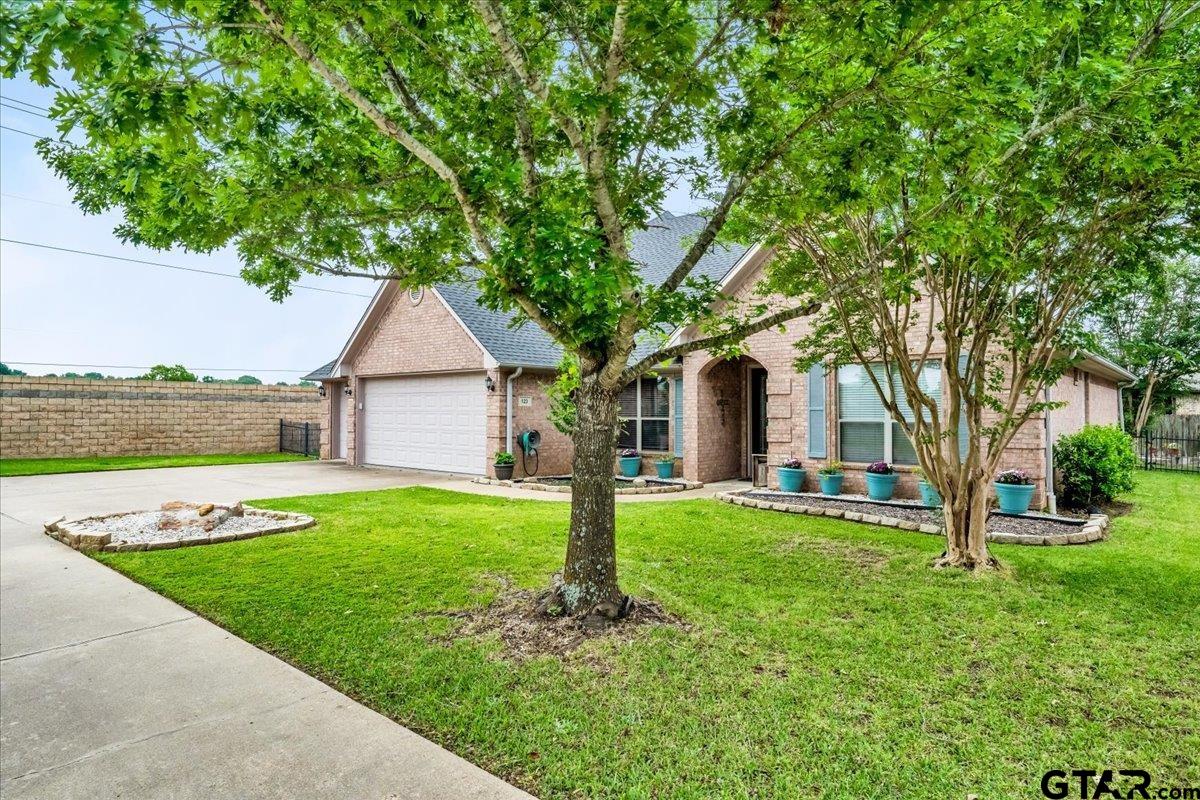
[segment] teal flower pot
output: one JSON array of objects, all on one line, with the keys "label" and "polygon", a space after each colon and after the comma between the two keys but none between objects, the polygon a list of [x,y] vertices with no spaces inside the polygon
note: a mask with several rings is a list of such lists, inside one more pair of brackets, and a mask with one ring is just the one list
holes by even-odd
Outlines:
[{"label": "teal flower pot", "polygon": [[929,483],[923,479],[919,481],[919,489],[922,501],[925,506],[932,508],[940,508],[942,505],[942,499],[939,492]]},{"label": "teal flower pot", "polygon": [[777,471],[780,490],[786,492],[800,492],[806,474],[806,470],[800,469],[779,467]]},{"label": "teal flower pot", "polygon": [[820,489],[823,494],[831,496],[835,496],[840,494],[844,477],[844,473],[837,473],[835,474],[819,474]]},{"label": "teal flower pot", "polygon": [[674,461],[657,461],[656,466],[657,474],[658,478],[665,480],[673,478],[674,465]]},{"label": "teal flower pot", "polygon": [[1035,485],[1006,484],[995,483],[993,484],[999,503],[1000,512],[1011,514],[1022,514],[1027,513],[1034,493]]},{"label": "teal flower pot", "polygon": [[866,484],[868,497],[873,500],[884,501],[892,499],[896,482],[898,478],[898,474],[883,474],[865,473]]},{"label": "teal flower pot", "polygon": [[618,459],[620,472],[623,477],[632,478],[638,476],[640,472],[641,460],[640,456],[634,457],[621,457]]}]

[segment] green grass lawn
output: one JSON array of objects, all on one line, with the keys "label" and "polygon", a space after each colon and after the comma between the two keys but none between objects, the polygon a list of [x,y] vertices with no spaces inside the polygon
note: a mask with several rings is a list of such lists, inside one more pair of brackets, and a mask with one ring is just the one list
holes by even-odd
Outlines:
[{"label": "green grass lawn", "polygon": [[188,455],[83,457],[51,458],[0,458],[0,477],[120,470],[278,462],[304,460],[305,456],[289,453],[268,452],[262,453]]},{"label": "green grass lawn", "polygon": [[562,562],[567,504],[502,500],[422,488],[280,499],[255,504],[313,514],[320,524],[309,531],[208,547],[99,556],[103,561],[465,757],[543,797],[668,797],[989,798],[1040,797],[1039,780],[1048,768],[1137,768],[1150,770],[1155,786],[1200,785],[1200,478],[1152,473],[1139,475],[1134,514],[1115,520],[1110,541],[1076,548],[994,547],[1008,570],[982,579],[927,567],[942,548],[938,538],[857,524],[741,508],[707,500],[619,505],[620,564],[625,591],[659,600],[692,629],[648,628],[632,642],[593,641],[564,661],[546,657],[515,663],[501,657],[498,639],[446,640],[454,620],[424,613],[488,603],[502,574],[525,587],[543,587]]}]

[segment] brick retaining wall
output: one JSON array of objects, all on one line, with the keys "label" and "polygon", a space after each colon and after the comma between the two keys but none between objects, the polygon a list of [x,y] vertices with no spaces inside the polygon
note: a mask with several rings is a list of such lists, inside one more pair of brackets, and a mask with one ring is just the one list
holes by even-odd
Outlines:
[{"label": "brick retaining wall", "polygon": [[308,387],[127,380],[104,380],[0,376],[0,455],[7,458],[106,455],[198,454],[277,451],[279,420],[319,423],[321,407],[317,389]]}]

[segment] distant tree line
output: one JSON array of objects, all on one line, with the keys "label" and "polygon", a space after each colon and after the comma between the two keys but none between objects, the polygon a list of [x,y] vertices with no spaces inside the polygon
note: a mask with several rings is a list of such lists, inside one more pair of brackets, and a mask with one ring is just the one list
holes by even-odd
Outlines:
[{"label": "distant tree line", "polygon": [[[193,382],[229,384],[262,385],[263,381],[252,375],[243,375],[235,379],[216,378],[210,375],[199,377],[182,365],[156,364],[144,374],[134,377],[134,379],[143,380]],[[122,380],[120,376],[107,375],[97,372],[78,373],[74,372],[65,372],[61,374],[48,373],[40,377],[82,378],[100,380]],[[27,372],[8,366],[0,361],[0,375],[25,376]],[[317,385],[310,381],[302,380],[295,384],[284,381],[278,381],[273,385],[282,386],[295,385],[305,387],[311,387]]]}]

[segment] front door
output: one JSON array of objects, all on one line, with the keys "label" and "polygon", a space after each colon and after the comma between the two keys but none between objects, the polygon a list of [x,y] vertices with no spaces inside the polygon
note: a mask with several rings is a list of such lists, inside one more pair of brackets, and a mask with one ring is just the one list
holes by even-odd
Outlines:
[{"label": "front door", "polygon": [[766,389],[767,371],[760,367],[750,367],[749,372],[749,394],[748,398],[749,410],[748,418],[749,426],[748,436],[750,477],[754,478],[755,456],[765,457],[767,452],[767,393]]}]

